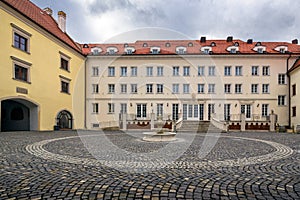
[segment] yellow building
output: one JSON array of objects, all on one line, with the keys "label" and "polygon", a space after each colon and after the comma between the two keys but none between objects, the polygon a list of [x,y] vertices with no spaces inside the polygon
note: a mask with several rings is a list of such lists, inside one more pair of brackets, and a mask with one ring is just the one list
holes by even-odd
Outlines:
[{"label": "yellow building", "polygon": [[58,12],[58,22],[53,18],[51,9],[41,9],[28,0],[5,0],[0,2],[0,18],[1,22],[0,33],[0,41],[1,45],[0,58],[0,75],[1,131],[20,130],[50,130],[54,128],[69,129],[80,129],[84,128],[84,70],[84,65],[85,57],[81,52],[80,46],[71,39],[66,32],[66,15],[63,11]]},{"label": "yellow building", "polygon": [[295,130],[299,131],[300,121],[300,103],[299,98],[300,90],[299,86],[300,74],[300,60],[298,59],[293,66],[289,71],[290,82],[290,86],[289,90],[290,94],[290,111],[291,121],[291,125]]}]

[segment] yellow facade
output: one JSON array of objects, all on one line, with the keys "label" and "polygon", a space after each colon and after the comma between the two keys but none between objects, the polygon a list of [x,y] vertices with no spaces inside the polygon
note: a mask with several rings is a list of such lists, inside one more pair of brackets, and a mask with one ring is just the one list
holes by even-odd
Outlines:
[{"label": "yellow facade", "polygon": [[[0,32],[0,41],[1,45],[0,58],[0,101],[16,98],[17,102],[33,104],[38,112],[35,121],[30,123],[30,130],[52,130],[54,125],[56,125],[56,119],[59,112],[65,110],[71,113],[73,119],[72,124],[72,129],[84,129],[84,67],[85,57],[81,54],[62,42],[51,34],[47,32],[36,24],[10,8],[1,2],[0,5],[0,19],[1,23]],[[29,35],[29,39],[28,52],[26,52],[14,47],[13,34],[16,29]],[[27,82],[14,79],[14,63],[18,63],[27,65],[29,69],[29,79]],[[61,79],[63,78],[69,82],[69,94],[61,92]],[[69,63],[69,71],[61,69],[61,56],[67,56]]]}]

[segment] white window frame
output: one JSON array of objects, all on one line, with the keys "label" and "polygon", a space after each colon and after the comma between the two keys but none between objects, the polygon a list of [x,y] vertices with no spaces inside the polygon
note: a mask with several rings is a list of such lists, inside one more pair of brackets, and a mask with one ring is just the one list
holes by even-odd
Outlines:
[{"label": "white window frame", "polygon": [[225,66],[224,69],[224,76],[231,76],[231,66]]},{"label": "white window frame", "polygon": [[99,103],[92,103],[92,113],[94,114],[98,114],[99,112]]},{"label": "white window frame", "polygon": [[270,85],[268,84],[262,84],[262,93],[265,94],[269,94],[270,92]]},{"label": "white window frame", "polygon": [[153,75],[153,67],[152,66],[148,66],[147,68],[146,66],[146,74],[148,77],[152,77]]},{"label": "white window frame", "polygon": [[152,94],[153,92],[153,84],[146,84],[146,93],[148,94]]},{"label": "white window frame", "polygon": [[113,114],[115,111],[115,104],[113,103],[108,103],[108,114]]},{"label": "white window frame", "polygon": [[173,66],[173,76],[179,76],[180,74],[180,67],[178,66]]},{"label": "white window frame", "polygon": [[263,66],[262,71],[262,75],[265,76],[270,76],[270,66]]},{"label": "white window frame", "polygon": [[131,84],[131,93],[133,94],[137,94],[138,90],[137,84]]},{"label": "white window frame", "polygon": [[178,94],[179,92],[179,84],[175,83],[177,84],[172,84],[172,93],[174,94]]},{"label": "white window frame", "polygon": [[236,66],[235,69],[235,76],[242,76],[243,75],[242,72],[242,68],[244,67],[240,66]]},{"label": "white window frame", "polygon": [[113,66],[109,66],[108,69],[108,77],[114,77],[115,75],[115,67]]},{"label": "white window frame", "polygon": [[136,66],[132,66],[131,69],[131,76],[132,76],[136,77],[137,75],[137,70],[138,70]]},{"label": "white window frame", "polygon": [[158,66],[157,69],[157,76],[164,76],[164,67],[162,66]]},{"label": "white window frame", "polygon": [[157,84],[157,93],[159,94],[163,94],[164,90],[164,85],[162,84]]},{"label": "white window frame", "polygon": [[259,66],[252,66],[251,71],[251,75],[254,76],[259,76]]},{"label": "white window frame", "polygon": [[92,84],[92,91],[93,89],[92,93],[94,94],[98,94],[99,92],[99,84]]},{"label": "white window frame", "polygon": [[216,73],[215,72],[216,67],[214,66],[209,66],[208,71],[208,73],[209,71],[208,76],[215,76]]},{"label": "white window frame", "polygon": [[108,84],[108,93],[111,94],[115,93],[115,84]]},{"label": "white window frame", "polygon": [[127,67],[125,66],[121,66],[120,71],[120,76],[122,77],[126,77],[127,75]]},{"label": "white window frame", "polygon": [[224,93],[226,94],[230,94],[231,92],[231,84],[224,84]]},{"label": "white window frame", "polygon": [[204,94],[205,92],[205,84],[198,84],[198,94]]},{"label": "white window frame", "polygon": [[254,94],[258,94],[259,92],[259,84],[251,84],[251,93]]},{"label": "white window frame", "polygon": [[278,74],[278,84],[281,85],[286,85],[287,84],[286,81],[286,74]]},{"label": "white window frame", "polygon": [[278,106],[286,106],[286,95],[278,95]]},{"label": "white window frame", "polygon": [[198,76],[205,76],[205,66],[198,66]]},{"label": "white window frame", "polygon": [[215,84],[208,84],[208,93],[212,94],[215,93]]},{"label": "white window frame", "polygon": [[92,69],[92,76],[95,77],[99,76],[99,67],[95,66],[93,66]]},{"label": "white window frame", "polygon": [[127,92],[127,84],[120,84],[120,87],[121,91],[119,91],[123,94],[126,94]]},{"label": "white window frame", "polygon": [[184,66],[183,69],[183,76],[190,76],[190,66]]},{"label": "white window frame", "polygon": [[183,84],[183,93],[185,94],[189,94],[190,92],[190,84]]}]

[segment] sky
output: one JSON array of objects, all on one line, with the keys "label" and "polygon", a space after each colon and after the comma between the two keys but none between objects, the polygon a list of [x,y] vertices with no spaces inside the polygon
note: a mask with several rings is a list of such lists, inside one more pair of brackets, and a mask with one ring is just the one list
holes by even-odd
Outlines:
[{"label": "sky", "polygon": [[76,41],[82,43],[127,42],[144,39],[198,39],[202,36],[206,36],[209,39],[226,39],[228,35],[245,41],[250,38],[256,41],[285,41],[290,42],[294,39],[300,38],[300,1],[296,0],[30,0],[41,8],[50,7],[53,11],[53,17],[57,19],[57,12],[61,10],[67,14],[67,33]]}]

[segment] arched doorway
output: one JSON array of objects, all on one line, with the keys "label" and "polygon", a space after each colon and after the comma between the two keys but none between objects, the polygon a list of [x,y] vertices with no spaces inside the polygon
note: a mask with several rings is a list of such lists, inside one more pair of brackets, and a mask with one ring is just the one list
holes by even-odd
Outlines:
[{"label": "arched doorway", "polygon": [[73,121],[72,114],[66,110],[62,110],[64,111],[59,112],[56,119],[57,121],[57,125],[59,129],[72,129],[72,125]]},{"label": "arched doorway", "polygon": [[16,99],[9,99],[1,101],[1,131],[22,131],[37,130],[38,128],[38,106],[26,100],[22,99],[14,98]]}]

